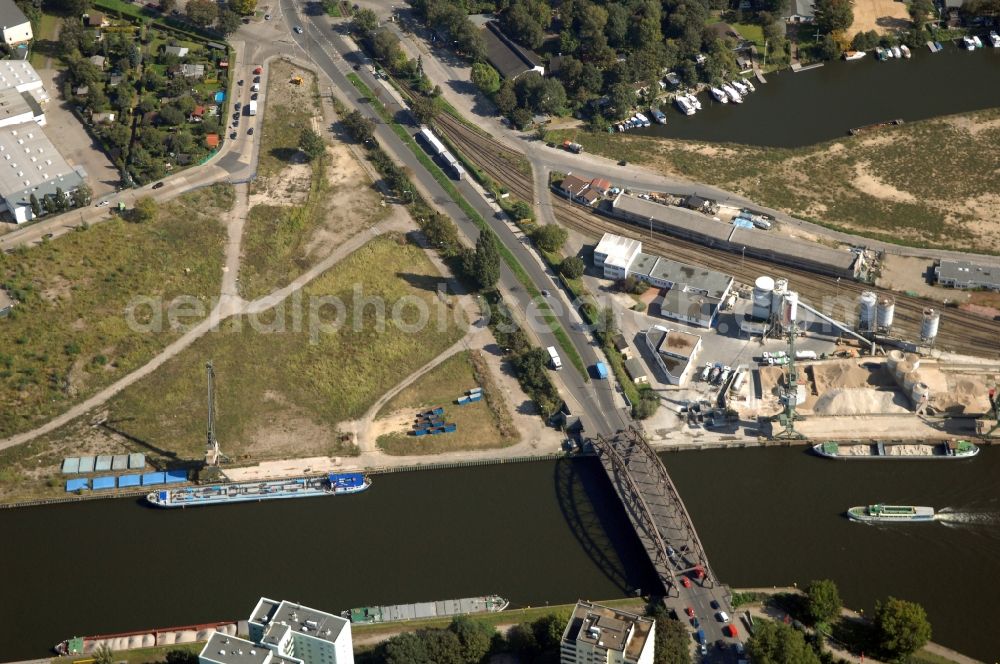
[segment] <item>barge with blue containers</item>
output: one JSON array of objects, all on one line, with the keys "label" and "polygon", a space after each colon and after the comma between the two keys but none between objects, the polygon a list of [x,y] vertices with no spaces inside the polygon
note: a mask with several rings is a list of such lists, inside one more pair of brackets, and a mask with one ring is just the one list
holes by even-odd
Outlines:
[{"label": "barge with blue containers", "polygon": [[192,486],[154,491],[148,494],[146,498],[151,505],[164,508],[182,508],[209,505],[282,499],[329,496],[359,493],[369,488],[372,480],[361,473],[332,473],[326,476],[266,481],[229,483],[206,486]]},{"label": "barge with blue containers", "polygon": [[385,606],[374,606],[355,608],[341,613],[342,617],[350,620],[352,624],[370,624],[476,614],[501,612],[509,606],[509,600],[496,595],[489,596]]}]

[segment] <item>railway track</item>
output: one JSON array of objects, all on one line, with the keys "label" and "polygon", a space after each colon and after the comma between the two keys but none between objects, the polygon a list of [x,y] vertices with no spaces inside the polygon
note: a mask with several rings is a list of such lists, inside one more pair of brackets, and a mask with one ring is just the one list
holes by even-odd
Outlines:
[{"label": "railway track", "polygon": [[[606,231],[642,240],[650,253],[732,274],[740,283],[753,284],[757,276],[766,275],[786,278],[803,299],[821,310],[833,306],[832,317],[851,323],[856,320],[857,298],[861,292],[872,289],[869,285],[815,274],[798,268],[787,267],[709,247],[658,232],[651,234],[638,226],[612,218],[574,204],[559,196],[553,196],[553,210],[559,223],[595,240]],[[937,348],[993,358],[1000,357],[1000,323],[956,309],[943,308],[940,303],[893,292],[896,301],[893,334],[907,340],[918,340],[923,310],[931,306],[941,312],[939,332],[935,344]],[[523,154],[490,137],[480,134],[453,118],[442,114],[436,121],[438,127],[463,154],[514,195],[530,202],[534,201],[533,178],[511,164],[524,160]]]}]

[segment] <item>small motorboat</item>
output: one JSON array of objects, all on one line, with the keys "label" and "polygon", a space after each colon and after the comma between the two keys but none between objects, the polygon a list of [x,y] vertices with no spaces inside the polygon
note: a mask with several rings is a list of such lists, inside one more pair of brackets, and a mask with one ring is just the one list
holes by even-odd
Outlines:
[{"label": "small motorboat", "polygon": [[716,87],[710,87],[710,93],[715,100],[721,103],[728,103],[729,100],[727,95],[724,90]]},{"label": "small motorboat", "polygon": [[978,36],[973,36],[972,38],[975,48],[982,48],[983,44],[981,40]]},{"label": "small motorboat", "polygon": [[911,50],[905,44],[900,46],[900,49],[904,58],[909,60],[912,56]]},{"label": "small motorboat", "polygon": [[902,59],[902,54],[901,50],[899,46],[893,46],[892,49],[893,57],[898,59]]},{"label": "small motorboat", "polygon": [[964,48],[969,51],[973,51],[976,48],[974,40],[968,36],[964,36],[962,39]]}]

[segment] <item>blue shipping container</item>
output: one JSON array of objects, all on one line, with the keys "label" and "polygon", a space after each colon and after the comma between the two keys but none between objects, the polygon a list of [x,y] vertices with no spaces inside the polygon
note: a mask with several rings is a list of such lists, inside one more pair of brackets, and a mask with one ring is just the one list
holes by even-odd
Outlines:
[{"label": "blue shipping container", "polygon": [[141,475],[137,474],[132,474],[130,475],[123,475],[118,477],[118,488],[135,487],[141,485]]},{"label": "blue shipping container", "polygon": [[143,486],[148,486],[158,484],[162,484],[166,482],[165,476],[165,472],[152,472],[143,474],[141,482]]},{"label": "blue shipping container", "polygon": [[93,478],[93,489],[96,490],[115,489],[116,485],[116,476],[103,476]]},{"label": "blue shipping container", "polygon": [[176,483],[185,482],[188,480],[187,476],[187,472],[184,470],[173,470],[171,471],[167,471],[165,475],[165,479],[167,483]]},{"label": "blue shipping container", "polygon": [[66,492],[73,492],[75,491],[89,488],[89,479],[85,478],[76,478],[67,480],[66,485]]}]

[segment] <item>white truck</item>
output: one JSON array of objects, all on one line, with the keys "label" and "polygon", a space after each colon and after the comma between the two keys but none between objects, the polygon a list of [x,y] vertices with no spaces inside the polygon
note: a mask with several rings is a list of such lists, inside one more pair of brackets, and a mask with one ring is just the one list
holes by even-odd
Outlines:
[{"label": "white truck", "polygon": [[252,100],[248,102],[247,106],[248,110],[248,115],[255,116],[257,112],[257,102]]},{"label": "white truck", "polygon": [[557,370],[561,370],[562,366],[561,359],[555,347],[551,346],[546,349],[548,353],[549,357],[549,362],[552,369]]},{"label": "white truck", "polygon": [[817,360],[817,353],[812,350],[797,350],[795,354],[797,360]]}]

